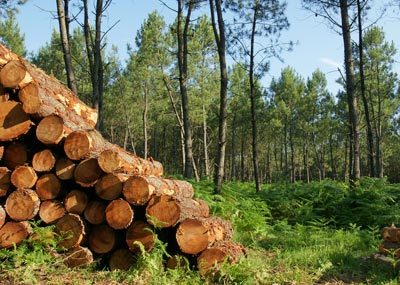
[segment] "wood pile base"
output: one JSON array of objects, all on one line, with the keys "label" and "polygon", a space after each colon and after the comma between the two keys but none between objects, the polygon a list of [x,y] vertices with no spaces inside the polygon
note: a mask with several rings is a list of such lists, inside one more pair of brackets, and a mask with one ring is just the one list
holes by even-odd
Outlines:
[{"label": "wood pile base", "polygon": [[231,225],[222,219],[209,216],[209,208],[206,202],[195,198],[193,186],[186,181],[163,178],[163,164],[152,159],[143,159],[106,140],[95,128],[98,113],[80,101],[78,97],[60,83],[0,44],[0,248],[11,248],[32,236],[31,221],[43,226],[54,225],[54,239],[59,240],[57,249],[68,267],[86,266],[98,258],[105,259],[111,270],[117,269],[126,270],[135,262],[135,256],[153,248],[156,238],[166,242],[172,258],[166,261],[166,266],[172,268],[181,264],[183,255],[194,261],[203,276],[216,265],[224,261],[235,262],[247,252],[243,246],[232,241],[233,230]]}]

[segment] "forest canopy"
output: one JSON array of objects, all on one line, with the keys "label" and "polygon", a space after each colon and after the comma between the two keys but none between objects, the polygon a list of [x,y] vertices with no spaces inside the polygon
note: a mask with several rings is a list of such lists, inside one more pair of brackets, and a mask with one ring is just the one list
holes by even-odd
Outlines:
[{"label": "forest canopy", "polygon": [[[339,32],[336,36],[339,45],[343,46],[343,72],[338,74],[337,81],[341,87],[335,94],[328,89],[326,74],[317,68],[308,78],[297,72],[289,63],[266,87],[261,79],[269,71],[272,58],[281,58],[297,46],[282,39],[282,34],[291,28],[287,13],[287,2],[278,0],[209,0],[159,1],[161,9],[144,16],[141,26],[129,45],[127,62],[122,61],[121,52],[106,39],[114,30],[103,23],[106,14],[109,22],[118,23],[118,16],[107,13],[113,0],[81,1],[53,1],[59,25],[51,34],[51,40],[27,56],[24,37],[16,19],[16,13],[25,6],[1,0],[0,40],[18,54],[28,57],[33,63],[65,84],[85,102],[99,111],[98,130],[110,141],[144,158],[151,157],[162,162],[167,174],[181,174],[187,178],[214,178],[217,192],[221,190],[217,185],[224,181],[251,181],[258,183],[334,180],[356,182],[363,176],[386,178],[391,182],[400,182],[399,80],[393,64],[398,60],[398,51],[393,42],[388,40],[380,23],[386,18],[384,12],[378,19],[371,19],[370,12],[373,5],[387,5],[382,2],[370,0],[362,1],[331,0],[325,1],[302,0],[302,8],[320,21],[326,22],[326,29]],[[168,22],[161,11],[167,9],[176,17]],[[398,3],[389,9],[399,9]]]}]

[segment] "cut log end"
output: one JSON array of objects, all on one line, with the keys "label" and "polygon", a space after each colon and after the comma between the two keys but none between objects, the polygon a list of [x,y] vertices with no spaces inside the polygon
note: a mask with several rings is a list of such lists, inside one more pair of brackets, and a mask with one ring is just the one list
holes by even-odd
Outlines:
[{"label": "cut log end", "polygon": [[19,245],[24,239],[28,238],[31,232],[31,228],[27,222],[12,222],[10,221],[5,224],[0,230],[0,248],[10,248],[14,246],[15,245]]},{"label": "cut log end", "polygon": [[84,214],[85,219],[90,223],[94,225],[97,225],[102,223],[105,222],[105,211],[107,206],[106,202],[93,200],[89,202],[88,203],[85,209]]},{"label": "cut log end", "polygon": [[123,195],[127,201],[133,205],[139,206],[144,205],[149,201],[155,190],[155,187],[149,183],[146,177],[136,175],[131,177],[124,183],[123,190]]},{"label": "cut log end", "polygon": [[85,234],[83,222],[79,215],[73,214],[67,214],[57,221],[55,228],[56,233],[61,237],[59,244],[62,248],[69,249],[79,246]]},{"label": "cut log end", "polygon": [[203,225],[200,221],[192,219],[188,219],[179,224],[176,234],[176,239],[180,248],[182,252],[189,254],[197,254],[201,252],[207,248],[208,244],[208,231],[207,227]]},{"label": "cut log end", "polygon": [[13,101],[8,101],[0,104],[0,141],[10,141],[19,137],[27,133],[31,127],[32,123],[28,115],[23,111],[21,103]]},{"label": "cut log end", "polygon": [[93,259],[93,254],[88,248],[80,246],[78,246],[71,249],[65,254],[64,263],[67,266],[71,268],[79,267],[83,267],[87,266],[93,262],[94,258]]},{"label": "cut log end", "polygon": [[141,253],[140,247],[140,243],[143,247],[146,252],[150,250],[154,247],[155,237],[154,228],[148,223],[144,221],[137,220],[132,222],[132,223],[128,228],[126,232],[126,243],[131,251],[135,253]]},{"label": "cut log end", "polygon": [[38,178],[36,173],[34,169],[30,166],[26,165],[22,166],[19,166],[15,168],[11,174],[11,183],[17,188],[33,188]]},{"label": "cut log end", "polygon": [[54,155],[50,149],[46,149],[41,151],[34,154],[32,161],[32,167],[38,172],[49,172],[54,167],[56,160]]},{"label": "cut log end", "polygon": [[42,203],[41,203],[39,211],[39,216],[42,221],[47,224],[52,224],[56,222],[66,214],[66,211],[61,202],[57,200],[49,200]]},{"label": "cut log end", "polygon": [[40,201],[38,196],[35,191],[28,189],[23,189],[21,188],[14,191],[7,197],[5,207],[7,213],[10,218],[16,221],[24,221],[32,219],[35,217],[39,210],[40,205]]},{"label": "cut log end", "polygon": [[64,124],[62,118],[56,115],[51,115],[42,119],[39,123],[36,129],[36,136],[38,140],[47,145],[55,145],[61,142],[65,135],[64,128]]},{"label": "cut log end", "polygon": [[64,206],[67,212],[69,213],[78,214],[82,214],[86,208],[88,204],[88,198],[86,193],[82,191],[78,190],[72,190],[65,196],[64,201]]},{"label": "cut log end", "polygon": [[116,234],[114,230],[110,227],[107,225],[102,224],[104,225],[100,225],[93,227],[93,228],[89,234],[88,238],[89,248],[95,253],[102,254],[110,252],[115,247],[116,241]]},{"label": "cut log end", "polygon": [[71,133],[70,133],[65,140],[64,145],[64,149],[66,156],[72,160],[80,160],[84,158],[90,151],[92,147],[92,141],[90,137],[87,133],[88,132],[80,131],[75,131]]},{"label": "cut log end", "polygon": [[160,196],[153,196],[148,203],[146,209],[147,221],[151,224],[157,227],[169,227],[173,226],[178,223],[180,216],[180,210],[179,206],[175,200],[171,197],[166,195]]},{"label": "cut log end", "polygon": [[121,159],[117,152],[108,149],[101,152],[98,157],[98,162],[101,169],[106,173],[111,173],[118,170],[121,166]]},{"label": "cut log end", "polygon": [[95,186],[95,189],[97,196],[104,200],[112,200],[116,199],[121,195],[123,186],[123,182],[129,177],[123,174],[117,174],[109,173],[100,178],[97,182]]},{"label": "cut log end", "polygon": [[121,248],[114,251],[111,255],[109,259],[109,267],[111,271],[118,270],[126,271],[135,263],[135,259],[132,253],[132,252],[125,248]]},{"label": "cut log end", "polygon": [[17,60],[15,60],[8,62],[0,71],[0,84],[3,86],[7,88],[15,89],[19,89],[24,87],[29,84],[32,80],[32,78],[28,72],[27,72],[26,68],[21,62]]},{"label": "cut log end", "polygon": [[107,207],[105,211],[106,220],[109,226],[116,230],[125,229],[132,223],[134,215],[134,212],[132,208],[128,202],[122,199],[118,199],[110,202]]},{"label": "cut log end", "polygon": [[96,183],[103,173],[99,167],[97,161],[98,160],[94,158],[90,158],[80,162],[76,167],[74,171],[74,174],[75,182],[84,187],[90,187],[96,184]]},{"label": "cut log end", "polygon": [[27,162],[28,158],[28,154],[27,149],[25,144],[18,142],[9,145],[5,148],[3,160],[4,160],[4,164],[8,169],[13,170],[18,166],[22,166],[23,165]]},{"label": "cut log end", "polygon": [[61,191],[61,183],[60,181],[55,174],[51,173],[50,173],[42,175],[38,178],[36,185],[36,190],[37,194],[41,200],[48,200],[55,199],[60,195]]},{"label": "cut log end", "polygon": [[74,162],[66,157],[62,157],[56,161],[55,168],[55,172],[59,179],[64,180],[68,180],[72,179],[74,174],[75,168],[76,166]]}]

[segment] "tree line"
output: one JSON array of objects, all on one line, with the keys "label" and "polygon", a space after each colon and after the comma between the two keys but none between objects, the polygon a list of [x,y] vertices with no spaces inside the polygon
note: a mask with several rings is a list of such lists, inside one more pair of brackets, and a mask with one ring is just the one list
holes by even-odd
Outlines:
[{"label": "tree line", "polygon": [[[144,158],[151,157],[162,162],[168,174],[181,174],[187,178],[213,178],[215,182],[215,193],[221,193],[223,180],[255,181],[256,191],[261,191],[261,183],[309,181],[328,179],[343,180],[353,185],[363,176],[386,177],[392,182],[400,181],[398,162],[399,158],[399,79],[392,66],[398,54],[393,42],[388,42],[378,20],[373,24],[367,24],[369,8],[375,3],[371,0],[302,0],[303,8],[326,21],[332,29],[337,30],[344,47],[344,71],[337,80],[343,86],[336,95],[328,91],[325,74],[317,69],[306,79],[289,65],[267,86],[262,86],[262,78],[269,68],[271,57],[281,57],[283,51],[295,48],[291,42],[282,42],[280,36],[290,25],[286,13],[287,3],[279,0],[179,0],[159,3],[177,14],[172,23],[168,23],[158,11],[151,12],[144,20],[135,37],[129,45],[127,62],[121,62],[118,49],[107,42],[107,34],[114,31],[103,29],[102,18],[113,0],[81,1],[55,0],[55,9],[60,28],[53,31],[50,41],[28,57],[35,64],[64,83],[84,101],[98,110],[99,116],[97,127],[107,139]],[[1,8],[0,39],[18,54],[26,55],[24,40],[15,17],[16,10],[8,5]]]}]

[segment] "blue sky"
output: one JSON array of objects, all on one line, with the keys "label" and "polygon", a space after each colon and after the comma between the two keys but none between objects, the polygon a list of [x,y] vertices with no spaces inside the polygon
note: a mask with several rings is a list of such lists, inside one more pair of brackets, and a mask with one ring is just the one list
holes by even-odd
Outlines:
[{"label": "blue sky", "polygon": [[[287,14],[291,27],[282,33],[282,41],[291,40],[298,43],[291,52],[286,52],[281,55],[285,62],[275,59],[271,59],[271,69],[262,81],[266,88],[272,77],[278,78],[282,69],[287,66],[293,67],[296,72],[306,79],[318,68],[325,73],[328,81],[328,89],[335,94],[340,87],[335,81],[340,75],[337,69],[343,65],[343,55],[342,40],[339,34],[331,30],[323,20],[302,9],[300,0],[288,0],[288,7]],[[175,14],[156,0],[114,0],[107,12],[103,25],[103,31],[119,21],[118,24],[107,34],[108,42],[119,47],[119,53],[122,60],[126,59],[126,45],[129,43],[133,44],[136,33],[147,16],[152,11],[157,9],[165,18],[166,22],[171,23]],[[57,21],[53,16],[56,11],[56,0],[29,0],[27,4],[21,7],[17,17],[21,31],[25,36],[27,50],[34,52],[50,40],[53,28],[59,29]],[[383,26],[386,34],[386,39],[394,42],[399,50],[400,33],[398,27],[400,23],[400,18],[386,16],[377,24]],[[176,6],[176,0],[165,0],[166,3],[170,3],[172,8]],[[395,70],[400,70],[398,62]],[[204,13],[209,11],[204,7]]]}]

